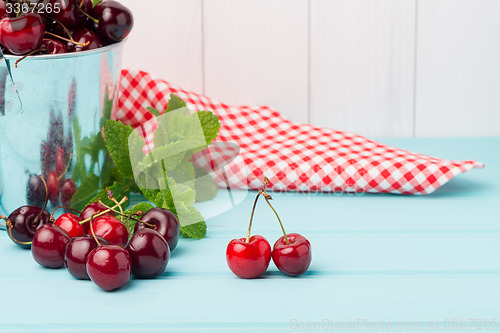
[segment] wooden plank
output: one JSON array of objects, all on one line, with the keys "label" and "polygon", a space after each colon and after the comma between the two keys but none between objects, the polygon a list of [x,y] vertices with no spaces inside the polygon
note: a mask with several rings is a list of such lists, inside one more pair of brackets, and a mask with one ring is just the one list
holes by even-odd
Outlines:
[{"label": "wooden plank", "polygon": [[314,125],[325,126],[369,136],[412,136],[413,126],[414,48],[416,1],[387,0],[372,2],[357,0],[342,0],[338,1],[320,0],[311,0],[311,120]]},{"label": "wooden plank", "polygon": [[134,13],[135,23],[134,28],[125,46],[123,61],[123,67],[140,69],[148,72],[157,77],[178,85],[185,89],[201,93],[203,88],[202,81],[203,74],[202,59],[202,35],[201,0],[150,0],[146,1],[125,0],[121,2]]},{"label": "wooden plank", "polygon": [[277,109],[290,119],[297,121],[308,122],[308,77],[307,0],[277,0],[273,1],[259,0],[212,0],[204,2],[204,26],[206,94],[229,104],[269,105]]},{"label": "wooden plank", "polygon": [[420,0],[418,9],[418,50],[416,116],[416,135],[421,136],[500,136],[500,39],[498,35],[500,30],[500,2],[495,0]]}]

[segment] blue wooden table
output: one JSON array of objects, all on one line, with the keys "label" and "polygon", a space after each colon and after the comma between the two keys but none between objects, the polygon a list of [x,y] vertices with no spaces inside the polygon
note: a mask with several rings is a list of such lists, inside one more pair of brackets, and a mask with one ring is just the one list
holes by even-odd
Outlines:
[{"label": "blue wooden table", "polygon": [[[485,163],[487,168],[460,175],[431,195],[422,196],[275,193],[273,199],[288,232],[297,232],[306,236],[312,244],[313,261],[307,274],[296,279],[282,275],[272,263],[262,279],[240,280],[230,272],[225,261],[225,249],[230,239],[245,236],[254,193],[250,192],[242,202],[232,209],[228,205],[226,193],[221,190],[216,199],[199,207],[208,214],[218,210],[222,213],[208,219],[208,238],[198,241],[182,240],[174,252],[164,275],[154,280],[134,280],[124,289],[110,293],[103,292],[90,282],[74,280],[65,270],[44,269],[34,262],[29,251],[17,248],[3,231],[0,235],[0,332],[102,332],[203,332],[273,332],[345,330],[356,331],[397,331],[405,328],[412,331],[500,331],[500,138],[478,139],[455,139],[386,139],[381,141],[403,148],[449,159],[475,159]],[[280,228],[268,207],[261,200],[255,216],[253,232],[264,235],[272,244],[280,235]]]}]

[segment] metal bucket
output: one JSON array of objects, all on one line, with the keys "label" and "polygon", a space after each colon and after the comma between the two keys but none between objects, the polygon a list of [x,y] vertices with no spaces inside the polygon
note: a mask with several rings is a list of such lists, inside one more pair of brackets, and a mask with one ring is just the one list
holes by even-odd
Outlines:
[{"label": "metal bucket", "polygon": [[[16,69],[14,64],[20,57],[6,56],[11,69],[13,80],[10,80],[5,63],[0,64],[0,214],[7,215],[20,206],[27,204],[27,185],[30,175],[42,173],[46,177],[55,166],[58,151],[62,149],[64,158],[64,172],[57,175],[60,183],[72,177],[79,152],[76,146],[84,138],[94,138],[101,134],[102,116],[108,117],[116,110],[118,87],[118,82],[120,77],[123,42],[98,49],[70,54],[32,56],[20,61]],[[97,175],[104,156],[96,156],[95,171]],[[88,168],[92,161],[86,160],[85,163]],[[61,203],[54,200],[52,206]]]}]

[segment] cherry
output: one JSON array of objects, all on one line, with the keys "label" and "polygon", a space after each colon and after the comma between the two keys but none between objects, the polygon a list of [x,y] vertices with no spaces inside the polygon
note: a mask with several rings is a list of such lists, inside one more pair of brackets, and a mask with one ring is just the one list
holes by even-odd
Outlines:
[{"label": "cherry", "polygon": [[132,273],[135,277],[142,278],[151,278],[159,275],[164,272],[170,257],[170,252],[168,244],[160,233],[154,230],[145,228],[137,231],[132,237],[126,247],[126,249],[130,255],[132,263]]},{"label": "cherry", "polygon": [[43,141],[41,144],[40,153],[40,157],[42,172],[43,176],[47,178],[51,168],[54,162],[53,153],[53,148],[49,141]]},{"label": "cherry", "polygon": [[70,239],[69,234],[63,229],[56,225],[51,223],[47,223],[39,228],[34,235],[31,249],[33,257],[37,263],[45,267],[52,268],[61,268],[64,264],[64,255],[66,247]]},{"label": "cherry", "polygon": [[[180,227],[177,217],[170,210],[162,208],[157,207],[150,210],[145,213],[141,219],[142,221],[155,226],[155,230],[163,236],[167,242],[171,252],[176,247],[179,239]],[[148,227],[144,224],[139,222],[134,226],[134,232],[138,232],[137,231]]]},{"label": "cherry", "polygon": [[96,49],[103,46],[103,44],[99,36],[90,30],[86,29],[82,29],[77,31],[73,34],[73,39],[78,43],[84,45],[76,45],[72,42],[68,42],[67,47],[69,52],[78,52],[88,50]]},{"label": "cherry", "polygon": [[60,183],[55,170],[52,170],[49,174],[47,180],[48,189],[49,193],[49,199],[52,205],[55,206],[58,204],[60,195]]},{"label": "cherry", "polygon": [[[86,17],[77,7],[81,0],[49,0],[53,7],[54,8],[59,8],[58,12],[53,11],[49,15],[53,18],[57,20],[68,28],[72,28],[76,27],[85,21]],[[84,1],[81,9],[86,12],[90,11],[92,7],[92,0]]]},{"label": "cherry", "polygon": [[232,272],[239,277],[249,279],[257,278],[267,270],[271,257],[271,248],[268,241],[262,236],[258,235],[253,235],[248,241],[244,238],[237,239],[233,239],[228,245],[226,253],[226,257],[228,265]]},{"label": "cherry", "polygon": [[105,40],[112,42],[117,42],[126,38],[129,34],[133,27],[134,22],[132,14],[130,10],[117,1],[109,0],[107,1],[103,1],[93,7],[92,14],[98,21],[96,29],[97,33]]},{"label": "cherry", "polygon": [[116,245],[104,245],[93,249],[89,254],[86,265],[87,272],[89,277],[97,286],[106,291],[110,291],[121,288],[127,284],[130,278],[132,268],[130,254],[123,248]]},{"label": "cherry", "polygon": [[65,44],[62,42],[58,40],[50,38],[43,38],[42,42],[40,46],[40,50],[44,50],[36,53],[37,54],[62,54],[67,52],[67,48]]},{"label": "cherry", "polygon": [[[102,212],[108,209],[103,205],[97,202],[93,202],[93,203],[88,204],[84,209],[80,215],[80,217],[82,221],[90,219],[94,214]],[[90,225],[90,223],[85,223],[81,225],[85,228],[84,229],[85,233],[88,233]],[[108,212],[104,215],[113,216],[115,214],[111,211]]]},{"label": "cherry", "polygon": [[89,234],[91,234],[93,228],[93,233],[97,236],[99,236],[107,240],[110,244],[114,245],[118,245],[123,247],[127,244],[128,238],[128,232],[126,226],[117,218],[113,216],[108,216],[104,215],[96,218],[97,219],[93,220],[91,229],[89,230]]},{"label": "cherry", "polygon": [[46,192],[45,186],[43,182],[39,176],[35,174],[30,174],[26,188],[26,197],[28,204],[38,206],[42,206],[45,200]]},{"label": "cherry", "polygon": [[[61,187],[61,201],[62,205],[67,207],[71,206],[71,201],[77,189],[76,185],[73,179],[69,178],[64,181]],[[83,227],[85,232],[83,233],[87,233],[85,227]]]},{"label": "cherry", "polygon": [[27,205],[29,206],[22,206],[11,213],[8,218],[0,215],[0,218],[7,220],[7,229],[9,237],[18,245],[24,248],[31,248],[31,242],[37,229],[50,222],[50,214],[45,210],[37,206]]},{"label": "cherry", "polygon": [[273,261],[279,270],[284,273],[293,276],[298,276],[306,272],[310,265],[312,258],[310,242],[302,235],[295,233],[291,233],[286,235],[289,243],[287,243],[285,236],[281,236],[274,245],[272,253],[272,257]]},{"label": "cherry", "polygon": [[6,10],[6,5],[5,1],[0,1],[0,19],[3,19],[4,17],[8,17],[7,8]]},{"label": "cherry", "polygon": [[79,216],[76,215],[71,213],[65,213],[60,216],[54,223],[63,229],[68,233],[71,238],[78,236],[81,236],[85,234],[84,231],[83,226],[79,223],[82,221]]},{"label": "cherry", "polygon": [[62,147],[58,147],[60,148],[57,151],[55,161],[55,168],[57,177],[61,177],[65,172],[65,165],[64,154],[64,150]]},{"label": "cherry", "polygon": [[39,48],[42,42],[45,30],[45,25],[41,15],[34,13],[27,13],[15,18],[4,17],[4,18],[0,20],[0,42],[7,50],[16,55],[20,55],[31,52]]},{"label": "cherry", "polygon": [[[88,256],[91,251],[98,246],[97,242],[92,235],[84,235],[82,236],[76,236],[70,240],[66,247],[64,258],[64,265],[73,276],[78,279],[82,279],[89,280],[90,278],[88,275],[86,268],[86,264]],[[109,243],[104,239],[100,237],[97,237],[100,243],[104,245],[109,245]]]}]

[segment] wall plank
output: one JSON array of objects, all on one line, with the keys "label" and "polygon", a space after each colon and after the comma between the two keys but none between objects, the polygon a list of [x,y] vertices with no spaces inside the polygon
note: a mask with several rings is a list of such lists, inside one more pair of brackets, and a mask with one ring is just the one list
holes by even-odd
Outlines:
[{"label": "wall plank", "polygon": [[308,122],[308,32],[307,0],[276,0],[272,1],[262,0],[211,0],[204,2],[205,86],[206,94],[229,104],[271,105],[292,120]]},{"label": "wall plank", "polygon": [[150,0],[146,1],[128,0],[119,0],[134,13],[135,26],[125,46],[123,64],[123,68],[135,68],[147,71],[155,76],[176,84],[186,89],[201,93],[203,88],[202,79],[203,75],[202,60],[202,31],[201,0]]},{"label": "wall plank", "polygon": [[413,127],[414,53],[416,1],[382,0],[371,2],[360,0],[311,0],[311,121],[313,125],[325,126],[369,136],[412,136]]},{"label": "wall plank", "polygon": [[416,117],[416,136],[500,136],[500,2],[495,0],[420,0],[418,15],[418,51]]}]

